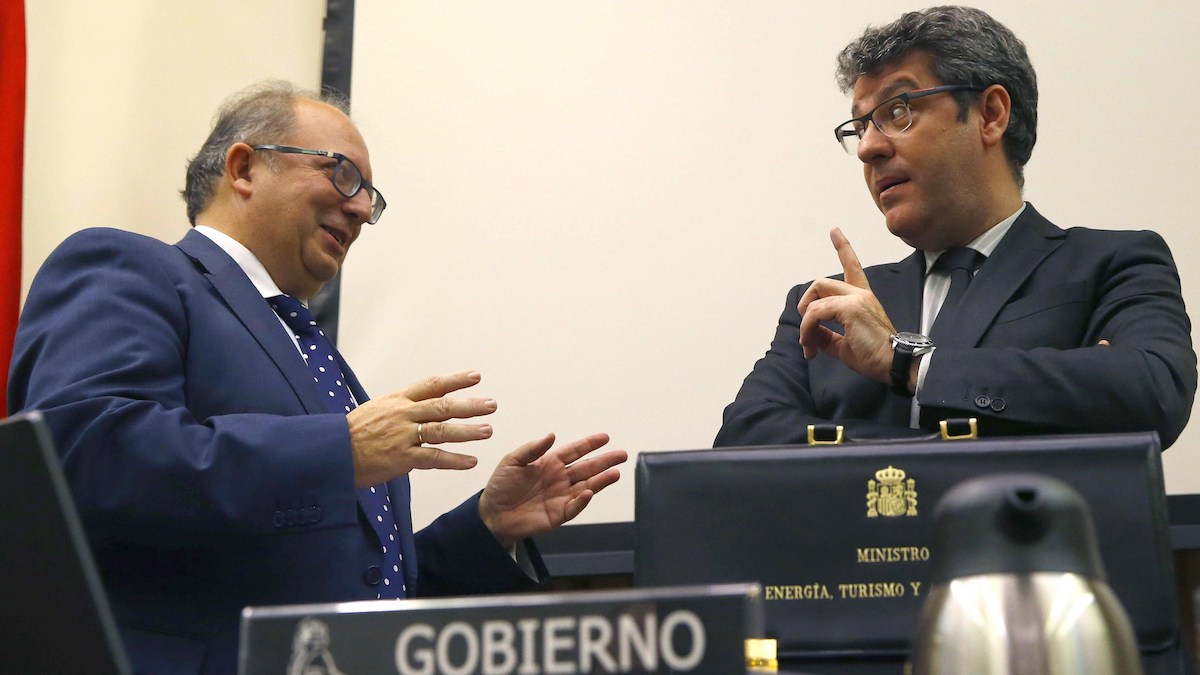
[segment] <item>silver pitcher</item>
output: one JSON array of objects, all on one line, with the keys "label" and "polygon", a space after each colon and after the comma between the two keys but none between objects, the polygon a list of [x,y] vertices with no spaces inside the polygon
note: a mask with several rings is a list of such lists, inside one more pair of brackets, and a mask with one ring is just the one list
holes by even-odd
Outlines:
[{"label": "silver pitcher", "polygon": [[1086,502],[1071,488],[1058,480],[1039,475],[1011,474],[972,479],[959,484],[940,501],[934,513],[933,585],[923,607],[911,656],[911,672],[915,675],[1142,675],[1143,669],[1130,621],[1107,583]]}]

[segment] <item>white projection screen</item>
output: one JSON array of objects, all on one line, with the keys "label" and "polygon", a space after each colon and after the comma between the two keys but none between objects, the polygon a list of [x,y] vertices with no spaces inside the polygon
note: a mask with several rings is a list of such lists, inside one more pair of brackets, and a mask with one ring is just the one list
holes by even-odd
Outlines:
[{"label": "white projection screen", "polygon": [[[920,5],[860,1],[704,0],[402,2],[357,0],[351,107],[370,147],[374,176],[390,205],[382,221],[364,231],[343,273],[340,346],[375,397],[430,375],[474,368],[484,375],[476,393],[498,399],[494,439],[465,447],[482,461],[470,473],[422,472],[414,476],[414,514],[418,527],[479,489],[502,454],[551,430],[563,440],[602,430],[630,452],[708,448],[743,378],[768,346],[787,291],[796,283],[840,271],[827,231],[840,225],[866,264],[894,261],[908,252],[887,234],[863,184],[860,164],[836,145],[831,128],[848,117],[849,103],[833,83],[833,56],[867,25],[885,23]],[[1198,303],[1196,196],[1200,188],[1200,88],[1195,83],[1200,6],[1195,0],[1099,3],[1010,0],[978,3],[1024,39],[1038,73],[1041,93],[1039,139],[1027,171],[1026,198],[1060,226],[1158,230],[1173,247],[1189,301]],[[1200,492],[1196,423],[1165,457],[1170,492]],[[598,497],[578,523],[632,520],[632,462],[623,481]]]}]

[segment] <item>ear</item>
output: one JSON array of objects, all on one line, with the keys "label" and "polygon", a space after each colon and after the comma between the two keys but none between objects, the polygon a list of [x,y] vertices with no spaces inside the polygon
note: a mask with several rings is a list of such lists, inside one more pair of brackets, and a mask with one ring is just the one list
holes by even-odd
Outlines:
[{"label": "ear", "polygon": [[255,152],[248,144],[239,142],[230,146],[226,153],[225,162],[225,178],[231,186],[235,193],[243,197],[249,197],[253,191],[252,178],[252,165],[258,164]]},{"label": "ear", "polygon": [[1011,99],[1006,89],[997,83],[984,90],[980,95],[978,106],[980,114],[980,124],[981,138],[985,146],[991,147],[1000,144],[1009,124],[1011,109]]}]

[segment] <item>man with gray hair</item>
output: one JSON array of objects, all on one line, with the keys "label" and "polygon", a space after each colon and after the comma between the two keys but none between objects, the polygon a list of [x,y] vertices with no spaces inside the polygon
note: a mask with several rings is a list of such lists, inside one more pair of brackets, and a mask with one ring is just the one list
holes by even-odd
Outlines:
[{"label": "man with gray hair", "polygon": [[193,228],[174,246],[118,229],[88,229],[71,236],[51,254],[33,282],[19,325],[9,384],[10,410],[40,409],[52,433],[137,673],[233,673],[236,669],[239,615],[243,606],[317,603],[508,591],[535,587],[547,573],[529,539],[577,516],[596,493],[616,481],[624,451],[591,454],[609,441],[602,433],[553,448],[553,433],[525,444],[503,458],[481,492],[418,533],[411,528],[409,474],[414,469],[470,469],[477,459],[439,446],[490,438],[491,425],[463,422],[496,411],[495,400],[449,396],[481,381],[476,371],[429,378],[401,391],[371,400],[303,304],[334,276],[365,223],[377,223],[387,204],[373,181],[367,146],[338,99],[271,82],[236,97],[223,108],[208,140],[188,167],[184,194]]},{"label": "man with gray hair", "polygon": [[862,163],[867,187],[890,232],[916,250],[902,262],[863,268],[847,238],[836,227],[830,234],[844,273],[793,288],[767,354],[759,360],[725,413],[715,446],[805,443],[810,425],[842,425],[851,439],[928,434],[945,418],[978,418],[980,434],[1157,431],[1165,447],[1176,440],[1188,420],[1197,384],[1196,360],[1175,265],[1165,242],[1155,232],[1058,228],[1022,199],[1023,171],[1036,139],[1038,83],[1024,45],[1010,30],[979,9],[938,7],[906,14],[890,25],[870,28],[841,51],[836,64],[839,87],[852,96],[851,119],[835,127],[835,140]]}]

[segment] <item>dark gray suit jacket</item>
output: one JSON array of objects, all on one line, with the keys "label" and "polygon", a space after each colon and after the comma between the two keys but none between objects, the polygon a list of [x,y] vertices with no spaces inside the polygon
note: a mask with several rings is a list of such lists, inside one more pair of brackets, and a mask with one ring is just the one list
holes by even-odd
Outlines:
[{"label": "dark gray suit jacket", "polygon": [[[804,443],[808,425],[830,422],[844,425],[850,438],[882,438],[927,433],[945,418],[978,417],[982,434],[1022,433],[1158,431],[1166,448],[1179,436],[1189,417],[1197,385],[1197,363],[1175,263],[1162,237],[1150,231],[1103,231],[1081,228],[1062,230],[1044,218],[1030,204],[978,272],[963,298],[955,331],[940,337],[919,396],[923,431],[908,429],[911,397],[894,394],[888,385],[864,378],[826,354],[806,362],[798,342],[800,317],[796,307],[808,284],[791,290],[770,348],[746,379],[734,402],[727,407],[715,446]],[[925,266],[923,253],[918,251],[901,262],[866,269],[873,290],[898,330],[919,331]],[[1104,338],[1111,347],[1095,346]]]}]

